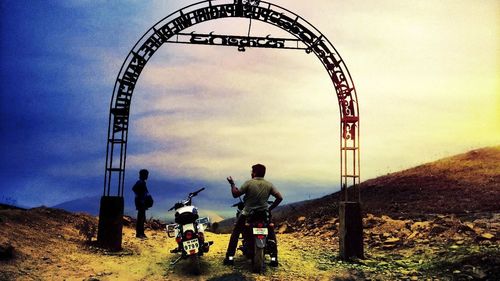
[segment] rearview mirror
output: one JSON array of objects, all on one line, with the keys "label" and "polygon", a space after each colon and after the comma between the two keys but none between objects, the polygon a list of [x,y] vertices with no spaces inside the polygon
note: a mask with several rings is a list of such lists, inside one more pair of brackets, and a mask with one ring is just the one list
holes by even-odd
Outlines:
[{"label": "rearview mirror", "polygon": [[176,224],[170,224],[166,226],[166,231],[169,238],[175,238],[176,226]]}]

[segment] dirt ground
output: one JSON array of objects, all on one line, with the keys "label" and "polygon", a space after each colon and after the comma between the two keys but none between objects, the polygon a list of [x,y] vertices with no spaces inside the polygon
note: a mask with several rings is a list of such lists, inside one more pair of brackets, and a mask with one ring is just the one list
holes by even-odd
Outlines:
[{"label": "dirt ground", "polygon": [[[182,260],[176,265],[169,264],[176,259],[177,255],[169,253],[175,246],[175,239],[167,238],[164,232],[158,231],[147,231],[148,239],[143,240],[135,238],[135,230],[125,227],[123,239],[124,250],[119,253],[111,253],[80,243],[53,243],[37,249],[30,252],[30,257],[22,260],[7,262],[2,265],[3,278],[10,280],[282,280],[290,278],[295,279],[329,280],[333,273],[323,270],[317,270],[322,261],[314,262],[320,255],[320,244],[314,245],[314,251],[305,251],[312,239],[302,240],[295,238],[293,233],[280,235],[280,247],[281,253],[280,267],[276,269],[268,267],[265,273],[261,275],[250,273],[250,263],[242,256],[237,256],[234,267],[223,266],[222,262],[229,238],[228,234],[219,234],[207,233],[207,239],[215,242],[208,253],[201,258],[202,272],[200,276],[193,275],[191,271],[187,260]],[[332,251],[334,247],[323,249],[327,251]]]},{"label": "dirt ground", "polygon": [[[431,266],[432,255],[444,255],[437,252],[439,247],[424,246],[417,249],[390,251],[367,249],[367,260],[348,263],[339,260],[336,239],[324,241],[319,237],[302,237],[297,234],[279,234],[280,264],[278,268],[267,267],[267,271],[260,275],[250,273],[250,263],[240,255],[236,259],[234,268],[221,265],[229,238],[228,234],[217,234],[207,233],[207,238],[215,242],[209,253],[202,257],[202,273],[198,276],[192,274],[188,262],[183,260],[175,265],[169,264],[177,257],[168,251],[175,247],[175,241],[159,231],[147,231],[148,239],[144,240],[136,239],[133,229],[127,228],[124,231],[124,250],[119,253],[108,253],[99,249],[79,243],[53,244],[33,251],[33,256],[20,262],[4,263],[2,271],[4,280],[86,280],[90,281],[103,280],[474,280],[474,279],[453,278],[459,275],[452,265],[443,271],[439,267],[433,272]],[[480,248],[479,245],[470,251],[478,253],[492,252],[490,258],[500,253],[498,245]],[[457,247],[451,247],[450,254],[457,255],[461,252],[469,252]],[[475,280],[496,280],[484,278]]]},{"label": "dirt ground", "polygon": [[302,230],[278,235],[280,264],[278,268],[267,267],[263,274],[251,274],[250,262],[239,254],[236,258],[234,267],[223,266],[222,262],[229,239],[229,234],[207,233],[207,239],[215,242],[209,253],[201,258],[202,271],[200,276],[192,274],[187,261],[182,261],[173,266],[171,262],[178,256],[169,252],[175,247],[175,239],[167,237],[165,231],[148,229],[146,233],[149,238],[145,240],[135,238],[135,232],[131,225],[123,228],[123,251],[116,253],[107,252],[88,244],[78,230],[83,221],[97,223],[96,218],[83,214],[73,214],[60,210],[41,208],[28,210],[0,210],[0,246],[9,245],[13,247],[13,257],[0,259],[0,280],[83,280],[87,281],[108,280],[400,280],[500,280],[499,216],[468,221],[443,216],[430,221],[394,220],[388,217],[369,216],[364,219],[365,231],[365,259],[345,262],[338,259],[338,234],[334,231],[337,226],[336,219],[330,219],[331,223],[319,228],[313,221],[303,220]]}]

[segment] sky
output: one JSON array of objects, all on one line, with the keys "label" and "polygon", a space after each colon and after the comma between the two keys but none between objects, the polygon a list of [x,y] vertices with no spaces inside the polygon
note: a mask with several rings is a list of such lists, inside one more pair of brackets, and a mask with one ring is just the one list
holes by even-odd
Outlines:
[{"label": "sky", "polygon": [[[238,185],[249,179],[251,164],[264,163],[268,169],[266,176],[285,195],[285,202],[304,200],[332,193],[339,189],[339,110],[333,85],[319,60],[311,54],[295,50],[249,49],[239,53],[235,48],[164,44],[148,63],[140,77],[133,96],[130,122],[125,195],[129,203],[132,195],[129,190],[137,179],[137,171],[142,168],[150,169],[149,187],[153,194],[163,194],[160,204],[167,205],[193,189],[206,185],[205,205],[217,204],[219,208],[232,200],[225,177],[232,175]],[[360,109],[361,176],[364,180],[477,148],[500,145],[500,2],[463,0],[299,1],[270,1],[297,13],[314,25],[331,41],[346,63],[356,87]],[[0,5],[0,175],[2,179],[0,200],[11,199],[24,206],[54,205],[77,198],[101,195],[103,187],[107,126],[109,106],[116,76],[127,54],[143,33],[165,16],[194,2],[185,0],[133,1],[52,0],[46,1],[2,0]],[[245,34],[248,30],[248,19],[226,19],[207,22],[191,27],[187,31]],[[285,32],[263,23],[253,22],[251,33],[256,36],[288,36]]]}]

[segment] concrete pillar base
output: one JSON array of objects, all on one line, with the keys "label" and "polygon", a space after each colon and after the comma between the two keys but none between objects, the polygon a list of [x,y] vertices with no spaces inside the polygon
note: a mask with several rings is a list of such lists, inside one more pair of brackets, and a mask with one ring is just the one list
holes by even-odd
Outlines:
[{"label": "concrete pillar base", "polygon": [[363,241],[363,230],[361,209],[360,202],[341,201],[339,208],[339,246],[340,258],[343,260],[348,260],[351,258],[364,258]]},{"label": "concrete pillar base", "polygon": [[123,222],[124,202],[123,197],[113,196],[101,196],[100,207],[98,231],[97,242],[99,247],[113,251],[119,251],[121,250]]}]

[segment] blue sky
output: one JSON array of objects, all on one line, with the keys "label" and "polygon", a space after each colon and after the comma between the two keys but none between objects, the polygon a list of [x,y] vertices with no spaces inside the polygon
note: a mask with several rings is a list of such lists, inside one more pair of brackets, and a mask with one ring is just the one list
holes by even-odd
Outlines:
[{"label": "blue sky", "polygon": [[[250,50],[242,54],[233,49],[199,46],[165,45],[152,59],[141,76],[133,99],[126,185],[131,187],[140,168],[145,167],[151,170],[150,188],[158,193],[173,195],[167,201],[174,200],[190,186],[206,185],[212,188],[208,200],[231,199],[224,178],[231,174],[240,184],[249,177],[250,166],[259,161],[269,166],[268,178],[278,185],[289,202],[330,193],[338,188],[338,107],[329,78],[316,58],[292,51]],[[375,4],[364,1],[272,1],[303,16],[326,35],[344,58],[356,84],[361,107],[362,149],[362,175],[365,179],[406,168],[470,149],[500,144],[499,51],[499,3],[495,1],[380,1]],[[115,78],[129,50],[146,30],[163,17],[192,2],[188,1],[16,1],[0,1],[0,105],[1,193],[25,206],[50,205],[81,197],[98,195],[102,192],[108,111]],[[211,21],[188,30],[241,33],[247,30],[247,21]],[[284,35],[280,30],[256,23],[252,30],[257,35]]]}]

